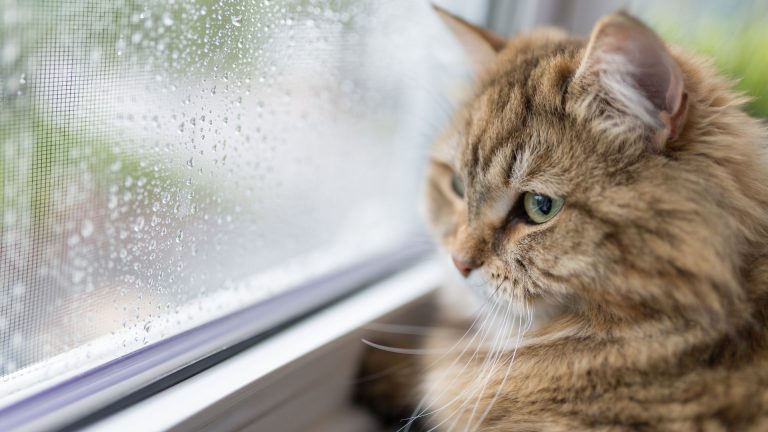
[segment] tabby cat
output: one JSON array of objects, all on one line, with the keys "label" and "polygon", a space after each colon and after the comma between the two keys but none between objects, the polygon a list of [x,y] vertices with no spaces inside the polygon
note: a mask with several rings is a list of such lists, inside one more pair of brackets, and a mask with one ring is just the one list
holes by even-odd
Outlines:
[{"label": "tabby cat", "polygon": [[625,12],[601,18],[587,41],[551,29],[539,30],[507,40],[438,9],[479,72],[475,90],[432,151],[426,190],[427,217],[434,235],[481,306],[476,310],[464,302],[472,324],[460,338],[438,322],[409,355],[373,350],[365,358],[362,375],[381,375],[360,385],[359,393],[375,410],[395,420],[396,429],[511,431],[643,430],[682,431],[768,431],[768,163],[766,126],[743,111],[746,99],[704,59],[665,44],[652,30]]}]

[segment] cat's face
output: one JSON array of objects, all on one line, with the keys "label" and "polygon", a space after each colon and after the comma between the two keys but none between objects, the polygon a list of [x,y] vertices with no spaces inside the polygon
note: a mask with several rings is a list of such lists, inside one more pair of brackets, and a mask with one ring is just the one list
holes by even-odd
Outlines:
[{"label": "cat's face", "polygon": [[[601,249],[609,229],[590,213],[605,200],[605,189],[608,185],[626,182],[627,173],[617,165],[628,165],[622,156],[635,160],[638,155],[621,155],[598,150],[601,137],[587,131],[561,111],[562,86],[579,64],[572,65],[579,47],[573,43],[559,43],[545,48],[547,60],[558,59],[560,66],[542,65],[539,56],[519,57],[503,75],[505,79],[495,79],[487,82],[457,118],[453,127],[434,148],[427,193],[429,219],[439,239],[468,279],[469,285],[487,295],[497,295],[521,299],[546,295],[569,296],[574,277],[590,275],[596,264],[595,251]],[[612,206],[622,205],[614,198],[607,205]]]},{"label": "cat's face", "polygon": [[[519,301],[546,298],[585,309],[603,309],[607,314],[623,318],[661,313],[702,315],[722,313],[742,295],[733,291],[733,272],[743,234],[722,201],[734,198],[705,172],[719,163],[708,158],[696,159],[697,153],[686,145],[697,132],[687,131],[688,92],[696,89],[684,87],[682,72],[660,40],[646,27],[626,15],[615,15],[598,24],[589,44],[548,31],[511,39],[500,52],[490,49],[489,65],[475,93],[433,148],[427,183],[427,214],[432,230],[470,286],[489,296]],[[454,21],[456,28],[469,25]]]},{"label": "cat's face", "polygon": [[603,229],[588,219],[582,210],[589,199],[601,186],[590,179],[605,178],[605,165],[584,143],[592,138],[567,122],[533,109],[531,88],[525,82],[513,83],[500,81],[485,87],[476,99],[467,106],[457,125],[436,148],[429,173],[428,202],[429,218],[440,240],[453,259],[458,271],[468,278],[471,286],[480,288],[485,294],[520,298],[549,294],[568,294],[566,280],[585,266],[594,266],[591,250],[599,244]]}]

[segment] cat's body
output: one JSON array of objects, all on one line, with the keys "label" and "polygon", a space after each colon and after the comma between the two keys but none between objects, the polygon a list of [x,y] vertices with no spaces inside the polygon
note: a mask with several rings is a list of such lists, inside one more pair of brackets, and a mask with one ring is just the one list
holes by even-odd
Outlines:
[{"label": "cat's body", "polygon": [[[637,430],[702,431],[768,431],[768,353],[763,346],[755,346],[753,340],[766,339],[763,330],[745,329],[734,337],[742,340],[722,339],[691,328],[656,327],[649,325],[608,334],[564,332],[547,341],[538,340],[524,341],[516,351],[509,346],[499,359],[493,360],[496,351],[490,348],[480,348],[474,343],[461,344],[450,353],[445,353],[445,347],[454,347],[457,338],[435,333],[424,342],[425,355],[415,357],[421,371],[410,377],[420,384],[404,395],[414,408],[421,402],[421,408],[402,416],[400,425],[405,424],[410,416],[428,413],[424,419],[428,430],[435,425],[440,430],[519,431],[580,431],[584,430],[613,431]],[[543,335],[556,330],[543,330]]]},{"label": "cat's body", "polygon": [[704,61],[678,50],[669,51],[651,31],[629,16],[619,14],[600,21],[588,42],[551,31],[536,32],[505,41],[446,14],[445,19],[472,52],[482,72],[477,89],[434,150],[427,185],[427,214],[434,234],[486,305],[464,338],[436,331],[423,340],[424,355],[395,360],[419,363],[411,375],[387,395],[436,430],[528,431],[615,430],[768,430],[768,157],[764,126],[743,112],[744,99]]}]

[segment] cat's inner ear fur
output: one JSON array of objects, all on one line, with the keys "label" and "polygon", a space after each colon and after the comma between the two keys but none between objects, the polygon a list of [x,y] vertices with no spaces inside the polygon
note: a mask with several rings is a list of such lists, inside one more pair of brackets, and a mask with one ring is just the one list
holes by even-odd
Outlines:
[{"label": "cat's inner ear fur", "polygon": [[481,73],[488,69],[499,51],[506,45],[506,40],[502,37],[489,30],[474,25],[460,18],[433,4],[433,7],[441,19],[447,26],[461,44],[467,56],[472,63],[472,69],[477,73]]},{"label": "cat's inner ear fur", "polygon": [[675,140],[681,134],[687,108],[687,97],[681,71],[662,40],[650,29],[640,21],[622,12],[600,19],[594,28],[583,59],[573,78],[572,85],[578,86],[583,93],[591,93],[596,91],[611,104],[624,113],[632,116],[653,132],[653,151],[661,151],[667,142]]}]

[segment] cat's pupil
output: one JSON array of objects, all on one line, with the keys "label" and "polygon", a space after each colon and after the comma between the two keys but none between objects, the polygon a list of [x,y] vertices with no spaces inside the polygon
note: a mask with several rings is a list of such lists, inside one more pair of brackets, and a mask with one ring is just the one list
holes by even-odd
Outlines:
[{"label": "cat's pupil", "polygon": [[552,201],[549,197],[542,195],[536,195],[534,198],[536,206],[541,213],[545,215],[549,214],[552,208]]}]

